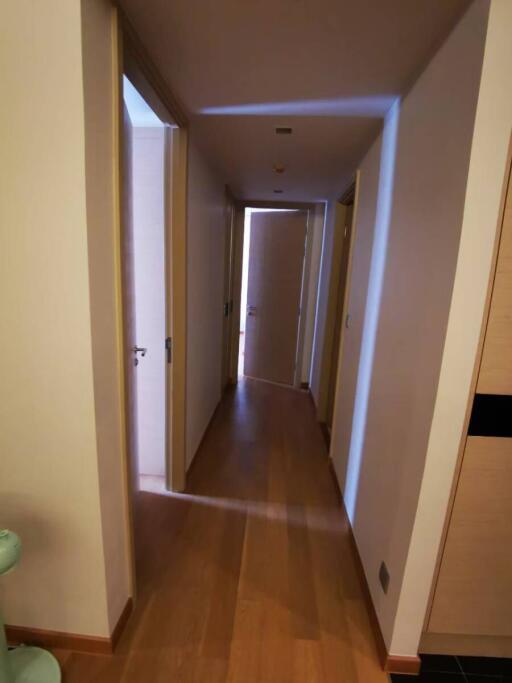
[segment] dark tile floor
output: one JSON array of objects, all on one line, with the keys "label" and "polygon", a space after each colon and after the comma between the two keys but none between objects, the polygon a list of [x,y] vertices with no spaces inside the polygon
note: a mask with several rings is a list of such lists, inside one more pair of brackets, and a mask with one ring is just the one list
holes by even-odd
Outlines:
[{"label": "dark tile floor", "polygon": [[512,659],[473,657],[461,657],[437,655],[421,655],[422,665],[420,676],[398,675],[392,673],[391,678],[394,683],[512,683]]}]

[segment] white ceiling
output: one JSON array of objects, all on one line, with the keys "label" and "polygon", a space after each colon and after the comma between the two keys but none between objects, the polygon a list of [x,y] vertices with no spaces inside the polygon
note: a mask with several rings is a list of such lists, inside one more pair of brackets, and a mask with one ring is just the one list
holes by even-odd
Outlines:
[{"label": "white ceiling", "polygon": [[[468,5],[469,0],[120,0],[123,7],[164,78],[191,117],[191,125],[204,149],[239,198],[312,201],[340,195],[351,173],[379,129],[381,118],[393,99],[405,91]],[[275,126],[292,126],[292,136],[276,136]],[[278,176],[271,169],[276,162],[286,166],[285,174]],[[283,194],[273,195],[273,188],[283,189]]]}]

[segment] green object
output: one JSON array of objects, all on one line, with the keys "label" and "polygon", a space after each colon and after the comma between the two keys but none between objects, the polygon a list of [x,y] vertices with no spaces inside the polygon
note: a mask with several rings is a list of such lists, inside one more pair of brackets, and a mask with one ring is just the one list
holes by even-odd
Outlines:
[{"label": "green object", "polygon": [[[7,645],[3,620],[0,614],[0,683],[60,683],[61,679],[60,669],[57,661],[51,653],[41,648],[21,645],[9,650]],[[8,573],[16,566],[21,554],[21,543],[19,537],[13,532],[6,530],[0,530],[0,575]]]}]

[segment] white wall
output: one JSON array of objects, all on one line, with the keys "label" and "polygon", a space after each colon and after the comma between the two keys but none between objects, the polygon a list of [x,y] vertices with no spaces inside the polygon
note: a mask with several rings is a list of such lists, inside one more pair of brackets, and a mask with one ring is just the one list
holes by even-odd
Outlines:
[{"label": "white wall", "polygon": [[1,144],[0,187],[0,295],[2,352],[0,356],[0,435],[2,524],[19,532],[25,549],[18,569],[0,581],[0,599],[7,623],[46,629],[104,636],[110,633],[101,509],[96,416],[95,412],[86,205],[85,139],[80,2],[76,0],[49,0],[43,4],[24,0],[3,4],[0,43],[0,62],[2,66],[2,100],[9,105],[0,107]]},{"label": "white wall", "polygon": [[[414,652],[420,636],[442,531],[462,430],[483,316],[502,191],[512,126],[512,90],[510,86],[510,70],[512,63],[512,4],[507,0],[492,0],[467,184],[461,237],[455,279],[440,373],[421,489],[404,575],[391,646],[392,651],[399,654]],[[479,3],[473,14],[483,9],[486,3]]]},{"label": "white wall", "polygon": [[225,188],[194,143],[192,138],[189,148],[187,234],[187,264],[188,268],[187,293],[187,430],[186,463],[188,468],[196,452],[205,430],[221,397],[222,339],[225,220]]},{"label": "white wall", "polygon": [[316,316],[320,271],[325,213],[325,204],[319,202],[311,212],[308,224],[308,238],[311,242],[308,279],[308,286],[304,313],[306,317],[304,331],[304,339],[301,370],[301,381],[309,384],[311,373]]},{"label": "white wall", "polygon": [[[374,230],[369,285],[364,311],[363,330],[347,476],[343,477],[343,464],[338,460],[342,449],[333,451],[347,507],[386,645],[395,647],[393,634],[425,461],[440,368],[462,224],[465,193],[486,26],[487,2],[477,0],[454,30],[398,108],[389,114],[383,135],[375,145],[382,145],[380,157],[373,148],[363,163],[361,182],[362,191],[356,230],[356,254],[361,248],[358,241],[369,241]],[[387,563],[391,578],[387,596],[382,590],[377,576],[382,559]],[[359,293],[353,287],[348,312],[363,315]],[[377,194],[366,193],[379,173]],[[361,319],[345,335],[360,334]],[[400,651],[394,654],[416,654],[416,650]],[[350,370],[343,364],[341,373]],[[349,387],[354,379],[347,376]]]},{"label": "white wall", "polygon": [[164,345],[166,334],[165,283],[164,195],[164,165],[165,127],[135,127],[133,129],[133,224],[134,248],[135,317],[136,345],[147,348],[146,356],[138,355],[137,378],[137,438],[138,468],[141,475],[165,476],[165,411],[166,353]]}]

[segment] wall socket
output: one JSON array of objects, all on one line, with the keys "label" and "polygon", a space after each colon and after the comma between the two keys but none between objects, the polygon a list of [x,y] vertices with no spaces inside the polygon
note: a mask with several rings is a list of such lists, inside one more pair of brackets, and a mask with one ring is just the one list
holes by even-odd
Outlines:
[{"label": "wall socket", "polygon": [[379,580],[383,590],[385,594],[387,594],[390,580],[390,575],[386,565],[384,561],[382,561],[380,566],[379,573]]}]

